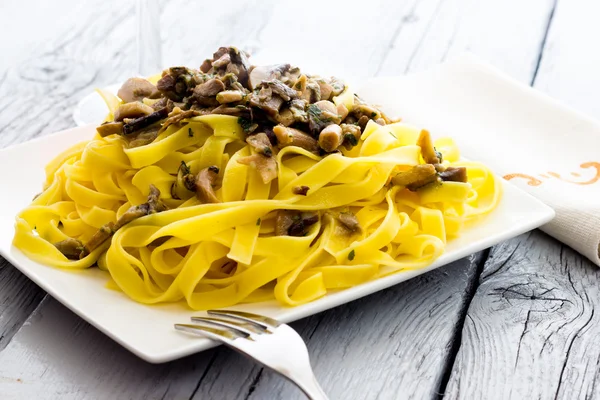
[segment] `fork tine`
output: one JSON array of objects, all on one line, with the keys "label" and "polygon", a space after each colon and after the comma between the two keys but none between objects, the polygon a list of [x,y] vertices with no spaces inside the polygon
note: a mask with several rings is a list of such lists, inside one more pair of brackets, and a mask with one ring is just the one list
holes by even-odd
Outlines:
[{"label": "fork tine", "polygon": [[282,324],[279,321],[265,316],[251,313],[247,312],[231,310],[209,310],[206,312],[210,315],[213,315],[231,318],[254,324],[268,331],[272,332],[276,328]]},{"label": "fork tine", "polygon": [[248,336],[255,334],[259,334],[266,333],[266,330],[253,324],[237,320],[230,320],[218,318],[204,317],[200,317],[196,316],[190,318],[194,322],[198,322],[210,325],[216,327],[220,329],[232,329],[240,331],[244,333]]},{"label": "fork tine", "polygon": [[237,329],[228,328],[220,329],[205,326],[188,324],[174,324],[174,329],[197,335],[205,336],[216,341],[224,343],[231,343],[234,339],[241,338],[245,338],[249,336],[249,335]]}]

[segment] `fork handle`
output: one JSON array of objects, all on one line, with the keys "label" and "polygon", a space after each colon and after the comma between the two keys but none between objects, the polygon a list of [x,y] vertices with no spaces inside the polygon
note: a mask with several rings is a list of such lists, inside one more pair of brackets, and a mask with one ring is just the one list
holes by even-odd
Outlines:
[{"label": "fork handle", "polygon": [[312,373],[310,375],[298,376],[298,374],[294,374],[291,378],[295,384],[299,387],[310,400],[328,400],[328,397],[320,386],[315,377]]}]

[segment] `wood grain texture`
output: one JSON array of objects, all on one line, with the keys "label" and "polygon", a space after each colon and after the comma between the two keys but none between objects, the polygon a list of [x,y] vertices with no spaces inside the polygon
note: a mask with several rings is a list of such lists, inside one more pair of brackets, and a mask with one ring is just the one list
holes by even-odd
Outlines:
[{"label": "wood grain texture", "polygon": [[[153,365],[140,360],[51,298],[47,298],[0,355],[0,386],[3,399],[38,398],[92,399],[105,398],[147,399],[174,398],[217,399],[280,399],[303,398],[298,390],[278,375],[265,371],[254,363],[225,348],[214,349],[170,363]],[[306,341],[315,371],[331,398],[431,398],[435,396],[444,372],[443,360],[451,349],[456,329],[460,329],[465,307],[480,257],[472,256],[390,289],[292,324]],[[430,299],[440,299],[433,304]]]},{"label": "wood grain texture", "polygon": [[[600,326],[598,316],[600,303],[599,288],[600,270],[574,251],[540,232],[535,232],[512,240],[494,249],[485,265],[478,289],[468,311],[466,322],[462,333],[463,339],[445,396],[452,399],[484,398],[489,399],[583,399],[600,398],[600,347],[597,343]],[[586,42],[598,28],[590,15],[594,14],[598,6],[597,2],[574,1],[553,3],[543,42],[544,50],[530,79],[523,77],[524,82],[533,82],[535,87],[569,103],[579,109],[598,114],[598,107],[600,83],[595,73],[600,65],[597,54],[583,51]]]},{"label": "wood grain texture", "polygon": [[[587,284],[580,283],[578,274],[572,291],[561,276],[567,270],[555,253],[562,247],[538,232],[495,247],[472,303],[472,295],[478,282],[477,257],[461,261],[395,287],[292,324],[306,340],[317,375],[331,398],[435,398],[446,386],[447,375],[453,371],[446,393],[452,398],[510,397],[519,398],[557,393],[561,399],[595,391],[595,370],[591,360],[599,354],[582,355],[595,336],[593,310],[595,273],[567,248],[568,266],[583,269]],[[549,20],[562,21],[562,3],[555,9],[552,0],[481,2],[473,0],[378,0],[368,3],[307,1],[301,8],[290,2],[232,0],[225,4],[164,0],[161,21],[164,65],[182,64],[197,65],[220,45],[232,44],[255,51],[257,59],[298,61],[311,70],[353,77],[397,74],[426,68],[464,50],[471,50],[526,83],[536,74],[541,86],[557,61],[541,55]],[[9,344],[0,354],[0,398],[79,399],[113,398],[276,399],[302,398],[298,390],[286,381],[229,350],[219,348],[164,365],[150,365],[136,358],[52,299],[48,297],[9,343],[9,339],[44,294],[9,265],[0,270],[0,332],[9,335],[0,342]],[[36,31],[25,31],[18,47],[12,38],[0,35],[0,43],[7,56],[0,59],[0,147],[71,126],[71,109],[81,97],[96,87],[119,81],[135,73],[134,14],[130,3],[96,0],[80,4],[71,0],[56,5],[36,0],[44,19],[37,22],[46,28],[43,42]],[[17,28],[27,15],[25,5],[12,4],[1,9],[0,26]],[[517,273],[509,279],[529,284],[506,293],[507,281],[493,279],[514,268]],[[551,26],[546,47],[559,42],[566,46],[576,42],[574,35],[564,42]],[[314,18],[316,8],[321,16],[334,15],[339,24],[323,24],[323,18]],[[538,343],[544,332],[554,330],[543,350]],[[554,269],[546,271],[539,266],[546,254]],[[462,348],[453,367],[454,355],[462,332]],[[36,103],[36,119],[32,119],[26,108]],[[470,301],[469,315],[463,331],[463,320]],[[544,370],[535,352],[543,352]],[[585,8],[585,2],[578,0],[573,7]],[[494,344],[499,353],[484,352]],[[568,361],[560,364],[552,360],[562,356]],[[526,255],[536,262],[521,264]],[[511,253],[517,242],[524,249]]]}]

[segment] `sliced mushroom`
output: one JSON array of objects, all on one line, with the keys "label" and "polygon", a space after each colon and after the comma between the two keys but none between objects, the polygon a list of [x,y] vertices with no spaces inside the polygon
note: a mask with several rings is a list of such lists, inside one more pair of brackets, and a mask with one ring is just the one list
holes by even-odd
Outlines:
[{"label": "sliced mushroom", "polygon": [[319,221],[319,214],[312,212],[304,212],[299,214],[298,218],[295,218],[292,224],[288,229],[288,235],[298,237],[307,235],[307,229]]},{"label": "sliced mushroom", "polygon": [[80,255],[84,249],[83,243],[77,239],[71,238],[66,239],[53,244],[65,257],[71,260],[76,260],[80,259]]},{"label": "sliced mushroom", "polygon": [[218,203],[221,201],[216,197],[213,186],[216,184],[219,172],[219,168],[216,166],[211,166],[201,170],[198,174],[195,181],[196,187],[196,194],[199,200],[205,203]]},{"label": "sliced mushroom", "polygon": [[181,161],[178,171],[176,180],[173,184],[171,188],[171,196],[175,199],[179,199],[186,200],[193,196],[196,191],[196,184],[195,182],[196,178],[191,172],[190,167],[184,162],[186,161]]},{"label": "sliced mushroom", "polygon": [[192,98],[199,104],[207,106],[215,106],[219,104],[215,96],[220,92],[225,90],[225,86],[221,80],[215,78],[209,80],[206,82],[199,85],[194,88]]},{"label": "sliced mushroom", "polygon": [[114,222],[110,222],[99,228],[99,229],[90,239],[85,245],[83,249],[80,254],[80,259],[86,256],[94,250],[101,245],[113,235],[116,230]]},{"label": "sliced mushroom", "polygon": [[278,125],[273,128],[274,133],[277,138],[278,143],[278,147],[282,148],[288,146],[296,146],[312,152],[318,152],[319,146],[318,141],[308,134],[297,129],[283,126],[284,125]]},{"label": "sliced mushroom", "polygon": [[324,151],[328,152],[332,152],[338,148],[343,142],[342,128],[338,124],[333,124],[327,126],[320,132],[318,141],[320,146]]},{"label": "sliced mushroom", "polygon": [[273,154],[273,148],[270,141],[268,137],[265,133],[261,132],[256,134],[251,135],[246,138],[246,142],[253,148],[255,152],[262,155],[266,157],[271,157]]},{"label": "sliced mushroom", "polygon": [[192,118],[201,114],[196,110],[190,110],[182,111],[179,107],[175,107],[168,115],[168,117],[163,124],[160,130],[162,132],[167,129],[171,125],[175,124],[179,124],[185,119]]},{"label": "sliced mushroom", "polygon": [[135,137],[130,140],[128,144],[128,148],[133,148],[143,146],[153,142],[157,137],[159,133],[159,126],[152,126],[137,132],[136,133]]},{"label": "sliced mushroom", "polygon": [[253,168],[258,172],[261,177],[262,181],[266,184],[277,178],[277,163],[274,157],[266,157],[260,154],[253,154],[246,157],[239,158],[237,161],[242,164],[248,165]]},{"label": "sliced mushroom", "polygon": [[295,123],[296,122],[296,118],[294,112],[289,108],[284,108],[275,116],[275,120],[280,124],[285,126],[289,126]]},{"label": "sliced mushroom", "polygon": [[101,125],[96,128],[96,129],[98,133],[101,137],[105,137],[114,134],[122,134],[123,130],[123,122],[106,122]]},{"label": "sliced mushroom", "polygon": [[126,118],[137,118],[149,115],[155,112],[153,108],[138,101],[129,103],[123,104],[118,107],[114,113],[114,121],[122,121]]},{"label": "sliced mushroom", "polygon": [[185,67],[173,67],[163,72],[163,76],[157,83],[156,87],[163,95],[173,101],[179,102],[183,100],[195,86],[197,83],[193,76],[197,73],[192,70]]},{"label": "sliced mushroom", "polygon": [[274,93],[280,96],[284,101],[289,101],[298,98],[298,92],[281,82],[280,80],[274,79],[275,80],[266,81],[262,83],[263,87],[269,87],[272,91]]},{"label": "sliced mushroom", "polygon": [[320,86],[316,81],[312,80],[307,80],[304,89],[299,97],[309,103],[315,103],[321,100]]},{"label": "sliced mushroom", "polygon": [[462,182],[465,183],[468,181],[467,173],[467,169],[464,167],[448,167],[443,171],[439,173],[439,177],[444,181]]},{"label": "sliced mushroom", "polygon": [[421,153],[423,158],[426,163],[431,164],[438,164],[442,162],[441,157],[437,157],[442,154],[437,153],[433,145],[430,134],[427,130],[422,130],[418,138],[416,143],[421,149]]},{"label": "sliced mushroom", "polygon": [[414,166],[409,170],[401,172],[392,178],[392,182],[394,185],[403,186],[412,191],[414,191],[426,185],[438,180],[436,168],[431,164],[421,164]]},{"label": "sliced mushroom", "polygon": [[168,111],[167,106],[150,114],[143,117],[137,118],[133,120],[126,123],[123,127],[123,134],[128,135],[147,127],[165,118],[168,116]]},{"label": "sliced mushroom", "polygon": [[157,89],[155,85],[145,79],[137,77],[134,77],[127,80],[121,87],[117,93],[118,97],[122,99],[126,103],[136,101],[140,101],[144,98],[152,98],[156,97],[160,94]]},{"label": "sliced mushroom", "polygon": [[291,226],[294,222],[294,217],[297,216],[297,212],[286,210],[279,210],[276,215],[275,222],[275,230],[274,232],[276,236],[281,236],[288,235],[288,231]]},{"label": "sliced mushroom", "polygon": [[278,65],[257,66],[252,69],[249,75],[249,88],[252,90],[260,86],[263,81],[268,81],[273,79],[277,79],[281,78],[284,73],[290,70],[291,67],[290,64],[276,64]]},{"label": "sliced mushroom", "polygon": [[347,212],[343,212],[339,214],[338,219],[341,224],[348,230],[351,232],[360,232],[361,228],[358,220],[354,214]]},{"label": "sliced mushroom", "polygon": [[308,106],[308,122],[310,131],[315,135],[322,131],[327,126],[331,124],[338,124],[342,121],[339,115],[338,116],[337,108],[334,103],[326,100],[322,100]]},{"label": "sliced mushroom", "polygon": [[296,122],[304,123],[308,122],[308,115],[306,111],[306,108],[308,104],[305,100],[297,99],[291,101],[289,105],[289,109],[293,116]]},{"label": "sliced mushroom", "polygon": [[292,189],[292,192],[297,195],[299,195],[306,196],[308,191],[310,190],[309,186],[301,185],[303,186],[297,186]]},{"label": "sliced mushroom", "polygon": [[226,90],[221,92],[216,95],[216,100],[221,104],[225,104],[230,103],[237,102],[243,99],[244,95],[245,94],[237,90]]},{"label": "sliced mushroom", "polygon": [[319,86],[320,90],[320,94],[321,100],[328,100],[330,99],[333,92],[333,88],[326,80],[322,79],[318,79],[317,82]]},{"label": "sliced mushroom", "polygon": [[258,94],[253,93],[248,96],[250,105],[261,109],[271,116],[276,116],[278,113],[284,101],[280,96],[273,94],[271,88],[262,88]]},{"label": "sliced mushroom", "polygon": [[329,81],[330,86],[331,84],[332,90],[332,96],[337,96],[341,94],[344,90],[345,86],[344,82],[340,79],[336,77],[331,77]]}]

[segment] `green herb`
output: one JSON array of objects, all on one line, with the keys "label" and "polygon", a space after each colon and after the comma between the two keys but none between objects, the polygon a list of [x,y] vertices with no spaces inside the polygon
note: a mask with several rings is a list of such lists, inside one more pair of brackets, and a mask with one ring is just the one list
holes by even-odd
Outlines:
[{"label": "green herb", "polygon": [[272,151],[270,147],[266,146],[263,149],[263,154],[268,157],[271,157],[272,155]]},{"label": "green herb", "polygon": [[261,218],[258,218],[256,222],[256,226],[259,226],[261,223]]},{"label": "green herb", "polygon": [[345,140],[346,140],[350,145],[355,146],[358,144],[358,140],[357,139],[353,134],[349,133],[344,135]]},{"label": "green herb", "polygon": [[248,133],[254,125],[251,120],[248,119],[240,116],[238,119],[238,123],[246,133]]},{"label": "green herb", "polygon": [[371,118],[375,118],[377,115],[377,113],[376,112],[372,112],[371,114]]},{"label": "green herb", "polygon": [[393,134],[390,130],[389,133],[389,134],[397,140],[397,136]]},{"label": "green herb", "polygon": [[188,128],[188,137],[193,137],[194,135],[194,134],[191,128]]},{"label": "green herb", "polygon": [[348,260],[352,261],[353,259],[354,261],[355,255],[355,250],[353,249],[348,255]]},{"label": "green herb", "polygon": [[296,82],[295,86],[297,89],[301,89],[302,87],[302,82],[299,80],[300,81]]},{"label": "green herb", "polygon": [[321,109],[315,104],[310,104],[307,111],[309,115],[315,118],[319,119],[322,113]]}]

